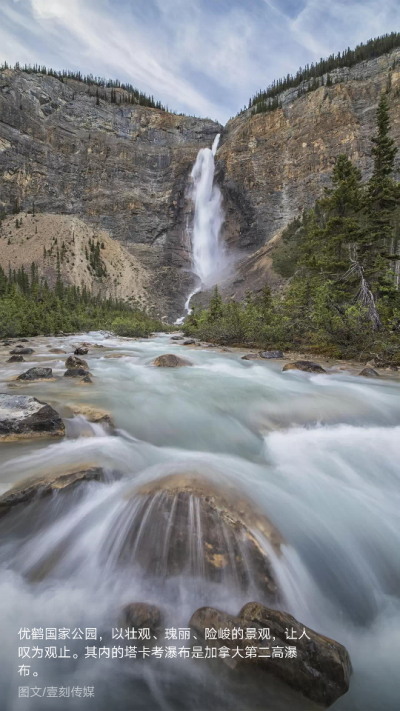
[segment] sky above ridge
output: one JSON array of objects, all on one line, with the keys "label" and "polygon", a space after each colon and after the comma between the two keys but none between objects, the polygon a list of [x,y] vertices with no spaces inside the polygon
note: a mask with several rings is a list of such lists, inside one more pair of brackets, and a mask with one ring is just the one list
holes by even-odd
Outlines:
[{"label": "sky above ridge", "polygon": [[400,29],[400,0],[0,0],[0,61],[41,64],[58,69],[71,69],[128,82],[175,110],[219,120],[222,124],[238,112],[259,89],[264,89],[274,79],[296,71],[299,67],[382,34]]}]

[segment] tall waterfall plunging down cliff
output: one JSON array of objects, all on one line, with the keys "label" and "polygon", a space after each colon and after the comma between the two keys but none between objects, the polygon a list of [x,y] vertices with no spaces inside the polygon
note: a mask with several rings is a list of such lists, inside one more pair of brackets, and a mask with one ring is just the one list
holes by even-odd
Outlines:
[{"label": "tall waterfall plunging down cliff", "polygon": [[219,240],[220,232],[224,218],[222,207],[222,197],[219,187],[213,184],[215,168],[214,157],[217,151],[220,135],[218,134],[213,143],[212,149],[204,148],[200,150],[191,173],[193,181],[193,189],[192,198],[195,204],[195,212],[192,241],[193,259],[193,268],[204,286],[209,286],[215,283],[219,272],[224,265],[224,250]]},{"label": "tall waterfall plunging down cliff", "polygon": [[[191,173],[191,177],[193,181],[191,196],[195,206],[194,221],[192,235],[192,257],[193,271],[199,278],[199,282],[194,290],[190,294],[185,304],[185,314],[190,311],[190,301],[193,296],[200,291],[203,286],[208,287],[216,283],[218,276],[226,266],[226,258],[224,248],[220,241],[220,233],[224,218],[221,190],[214,183],[215,164],[214,159],[221,134],[217,134],[215,138],[211,149],[207,148],[200,149]],[[183,323],[184,317],[182,317],[175,322],[178,324]]]}]

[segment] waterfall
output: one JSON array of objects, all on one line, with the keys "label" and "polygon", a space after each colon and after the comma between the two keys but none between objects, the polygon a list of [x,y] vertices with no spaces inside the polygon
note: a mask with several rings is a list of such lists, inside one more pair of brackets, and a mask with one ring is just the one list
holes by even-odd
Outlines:
[{"label": "waterfall", "polygon": [[222,207],[222,197],[219,187],[213,184],[215,168],[214,157],[218,146],[220,135],[218,134],[213,143],[212,149],[204,148],[200,150],[191,173],[193,181],[193,192],[192,196],[195,206],[195,210],[192,243],[193,255],[193,268],[195,273],[200,279],[203,286],[209,286],[214,283],[217,276],[223,265],[224,259],[224,251],[219,241],[219,237],[224,218]]},{"label": "waterfall", "polygon": [[[219,144],[220,134],[217,134],[213,142],[212,148],[203,148],[199,150],[196,160],[191,172],[192,183],[191,198],[195,207],[193,229],[191,238],[192,246],[192,257],[193,271],[199,279],[197,286],[189,295],[185,304],[185,312],[190,313],[190,299],[204,287],[209,287],[216,283],[218,276],[226,265],[226,258],[224,248],[220,241],[220,233],[224,218],[221,190],[214,183],[215,163],[214,158]],[[184,320],[184,315],[175,322],[180,325]]]}]

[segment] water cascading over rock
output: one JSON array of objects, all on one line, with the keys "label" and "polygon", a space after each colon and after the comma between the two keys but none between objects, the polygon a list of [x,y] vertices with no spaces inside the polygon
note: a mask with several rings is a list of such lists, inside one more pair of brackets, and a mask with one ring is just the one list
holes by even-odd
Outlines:
[{"label": "water cascading over rock", "polygon": [[183,474],[174,474],[135,489],[127,495],[123,506],[119,509],[116,520],[112,521],[104,552],[107,559],[125,567],[139,565],[145,575],[166,577],[187,575],[226,585],[227,589],[258,590],[266,600],[274,603],[280,596],[272,561],[281,555],[282,537],[268,519],[234,489],[226,488],[222,489],[215,483],[194,472]]}]

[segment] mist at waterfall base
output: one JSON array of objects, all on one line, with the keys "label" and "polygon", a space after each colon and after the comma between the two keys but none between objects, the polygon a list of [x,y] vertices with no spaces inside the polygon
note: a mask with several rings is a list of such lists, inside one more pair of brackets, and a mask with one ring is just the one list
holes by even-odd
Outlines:
[{"label": "mist at waterfall base", "polygon": [[220,240],[220,234],[224,219],[222,204],[222,196],[218,185],[214,184],[215,164],[215,157],[220,138],[220,133],[215,138],[211,149],[207,148],[200,149],[191,173],[191,198],[194,204],[194,215],[192,228],[188,230],[190,237],[192,252],[192,266],[193,272],[197,277],[197,284],[188,296],[184,308],[184,316],[179,318],[175,323],[182,324],[186,315],[190,312],[190,303],[193,296],[204,288],[208,288],[216,284],[218,280],[224,277],[229,266],[229,261],[223,244]]},{"label": "mist at waterfall base", "polygon": [[[0,478],[3,490],[24,477],[62,468],[100,465],[110,472],[109,481],[86,483],[0,518],[1,679],[2,709],[12,711],[68,708],[125,711],[202,711],[309,710],[316,707],[305,700],[278,703],[265,695],[261,702],[253,700],[250,687],[241,697],[202,659],[84,659],[84,647],[95,642],[67,642],[67,648],[79,654],[79,659],[29,660],[39,677],[18,677],[18,646],[29,644],[64,646],[64,642],[19,642],[20,627],[83,629],[96,626],[105,646],[127,644],[110,639],[124,603],[143,601],[154,603],[166,611],[165,627],[186,627],[195,609],[208,604],[235,615],[255,593],[187,575],[158,580],[135,567],[121,565],[119,555],[135,513],[130,497],[131,488],[179,471],[203,472],[222,485],[234,485],[266,514],[286,539],[281,558],[274,561],[275,572],[284,596],[282,607],[307,626],[346,645],[354,668],[349,692],[333,705],[339,711],[397,711],[399,707],[398,654],[400,639],[400,382],[392,379],[369,381],[340,371],[319,375],[282,371],[279,363],[242,361],[239,354],[172,345],[167,335],[141,341],[105,338],[99,333],[82,336],[81,340],[100,343],[121,359],[106,358],[100,351],[90,350],[88,361],[96,385],[84,389],[62,377],[50,382],[33,383],[25,391],[47,402],[83,402],[109,410],[117,425],[115,435],[81,417],[67,419],[67,436],[64,440],[2,444]],[[18,699],[20,685],[44,687],[95,686],[95,698]],[[57,377],[64,372],[64,362],[48,354],[48,346],[70,349],[77,339],[39,339],[34,342],[37,364],[51,364]],[[192,360],[192,368],[151,368],[152,358],[171,351]],[[0,366],[3,392],[10,377],[23,371],[25,363]],[[117,469],[123,476],[115,481],[111,473]]]}]

